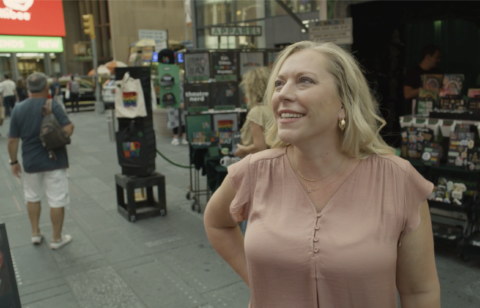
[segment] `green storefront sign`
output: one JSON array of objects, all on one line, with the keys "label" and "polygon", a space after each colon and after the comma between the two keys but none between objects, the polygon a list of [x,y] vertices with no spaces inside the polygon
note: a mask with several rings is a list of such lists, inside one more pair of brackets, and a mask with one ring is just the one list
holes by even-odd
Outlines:
[{"label": "green storefront sign", "polygon": [[61,37],[20,36],[10,36],[0,35],[0,52],[63,52],[63,43]]},{"label": "green storefront sign", "polygon": [[238,26],[236,27],[212,27],[210,33],[211,36],[261,36],[262,34],[262,27],[260,26],[250,26],[252,27],[244,26]]}]

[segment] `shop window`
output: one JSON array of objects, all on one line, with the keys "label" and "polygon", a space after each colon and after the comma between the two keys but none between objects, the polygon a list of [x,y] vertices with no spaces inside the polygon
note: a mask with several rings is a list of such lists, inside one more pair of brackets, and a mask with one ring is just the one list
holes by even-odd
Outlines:
[{"label": "shop window", "polygon": [[[319,9],[319,5],[317,0],[283,0],[284,2],[290,9],[294,13],[304,13],[318,11]],[[287,15],[287,12],[275,1],[266,1],[266,6],[267,16],[270,17],[278,16]],[[332,0],[327,2],[333,2]]]},{"label": "shop window", "polygon": [[230,23],[234,20],[233,13],[233,0],[201,0],[199,1],[195,1],[195,13],[197,28],[201,28],[212,25]]},{"label": "shop window", "polygon": [[[235,21],[242,22],[250,20],[261,19],[265,17],[265,1],[259,0],[239,0],[235,2],[235,8],[234,6],[235,14]],[[271,1],[266,1],[269,2]]]}]

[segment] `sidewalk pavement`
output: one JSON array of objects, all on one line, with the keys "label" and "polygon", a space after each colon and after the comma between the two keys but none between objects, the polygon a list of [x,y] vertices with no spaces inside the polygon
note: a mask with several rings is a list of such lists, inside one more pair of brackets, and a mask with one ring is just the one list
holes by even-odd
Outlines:
[{"label": "sidewalk pavement", "polygon": [[[157,155],[156,170],[166,176],[167,217],[156,217],[129,223],[117,211],[114,175],[121,172],[116,155],[115,142],[109,141],[105,115],[99,115],[93,112],[68,114],[75,125],[75,131],[68,149],[70,162],[69,177],[71,203],[67,209],[63,233],[72,235],[73,242],[57,251],[51,251],[48,244],[52,232],[47,202],[42,201],[43,208],[40,225],[46,241],[41,246],[33,246],[30,241],[31,229],[23,199],[22,183],[11,175],[7,150],[8,118],[0,130],[0,220],[6,223],[11,250],[15,262],[22,308],[184,308],[247,308],[249,300],[249,290],[240,278],[216,253],[209,243],[203,227],[203,215],[190,210],[191,202],[185,198],[189,181],[188,169],[179,168],[170,164]],[[442,290],[442,307],[474,308],[480,306],[480,257],[466,263],[457,258],[449,249],[437,248],[436,259]],[[188,165],[188,146],[170,146],[171,139],[157,137],[157,148],[169,158],[183,165]],[[202,177],[202,188],[206,180]],[[205,208],[205,199],[201,203]]]}]

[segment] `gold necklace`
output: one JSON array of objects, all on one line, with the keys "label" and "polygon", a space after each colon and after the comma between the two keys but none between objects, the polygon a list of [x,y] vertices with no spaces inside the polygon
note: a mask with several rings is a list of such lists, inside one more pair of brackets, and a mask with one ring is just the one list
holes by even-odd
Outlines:
[{"label": "gold necklace", "polygon": [[295,168],[300,176],[300,177],[309,182],[314,182],[325,179],[326,178],[333,174],[334,172],[338,170],[343,163],[345,158],[345,155],[343,158],[341,162],[337,168],[329,174],[328,175],[318,179],[312,180],[307,178],[302,175],[295,163],[295,146],[293,149],[293,163]]},{"label": "gold necklace", "polygon": [[320,190],[320,189],[328,186],[334,182],[345,172],[346,168],[348,165],[348,163],[347,163],[340,174],[330,182],[326,184],[315,189],[312,189],[306,186],[300,181],[299,181],[302,186],[306,189],[307,193],[311,193],[311,192]]}]

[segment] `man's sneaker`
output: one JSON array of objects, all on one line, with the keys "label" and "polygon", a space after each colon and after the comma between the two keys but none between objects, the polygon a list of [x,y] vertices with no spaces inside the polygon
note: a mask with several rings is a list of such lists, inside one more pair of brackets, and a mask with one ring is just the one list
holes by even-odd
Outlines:
[{"label": "man's sneaker", "polygon": [[189,143],[186,139],[182,139],[182,140],[181,144],[184,145],[188,145]]},{"label": "man's sneaker", "polygon": [[31,240],[34,245],[38,245],[41,244],[41,243],[43,239],[43,235],[39,234],[41,235],[36,236],[32,236]]},{"label": "man's sneaker", "polygon": [[176,146],[179,145],[179,140],[177,139],[173,139],[171,143],[171,144]]},{"label": "man's sneaker", "polygon": [[66,245],[72,241],[72,237],[69,235],[65,235],[57,242],[52,242],[50,243],[50,247],[53,251],[54,250],[58,249]]}]

